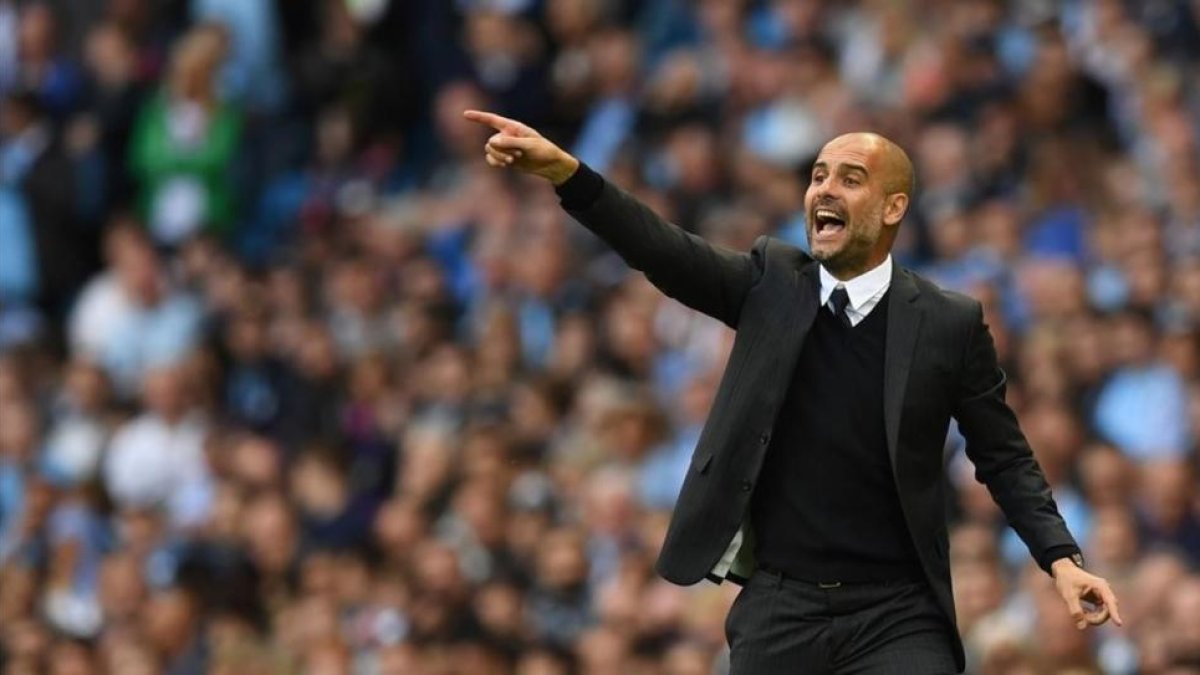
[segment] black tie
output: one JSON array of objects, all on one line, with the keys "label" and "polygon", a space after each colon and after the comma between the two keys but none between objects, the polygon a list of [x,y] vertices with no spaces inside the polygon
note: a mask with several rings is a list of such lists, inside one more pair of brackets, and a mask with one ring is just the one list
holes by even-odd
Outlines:
[{"label": "black tie", "polygon": [[828,302],[832,309],[843,325],[848,328],[852,327],[851,321],[845,310],[849,304],[849,298],[848,293],[845,288],[838,286],[832,293]]}]

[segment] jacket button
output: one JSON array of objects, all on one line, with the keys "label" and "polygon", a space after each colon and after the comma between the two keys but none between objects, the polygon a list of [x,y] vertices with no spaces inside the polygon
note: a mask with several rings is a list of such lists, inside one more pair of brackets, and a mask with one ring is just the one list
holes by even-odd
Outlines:
[{"label": "jacket button", "polygon": [[752,488],[752,483],[748,480],[742,480],[741,487],[744,492],[750,492]]},{"label": "jacket button", "polygon": [[763,433],[760,437],[760,443],[764,446],[768,445],[770,438],[769,434]]}]

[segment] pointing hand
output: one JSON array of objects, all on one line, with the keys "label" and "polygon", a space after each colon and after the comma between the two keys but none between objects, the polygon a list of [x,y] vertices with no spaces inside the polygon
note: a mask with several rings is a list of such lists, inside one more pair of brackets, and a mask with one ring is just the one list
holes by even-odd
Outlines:
[{"label": "pointing hand", "polygon": [[491,167],[510,167],[548,179],[556,186],[566,181],[578,169],[578,160],[525,124],[490,112],[467,110],[463,114],[466,119],[489,126],[496,131],[488,140],[485,146],[485,159]]}]

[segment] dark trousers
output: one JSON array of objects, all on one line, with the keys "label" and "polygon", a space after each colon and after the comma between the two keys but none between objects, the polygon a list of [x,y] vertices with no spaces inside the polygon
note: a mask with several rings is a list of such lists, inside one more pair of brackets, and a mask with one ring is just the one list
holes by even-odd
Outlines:
[{"label": "dark trousers", "polygon": [[778,574],[759,570],[748,581],[729,612],[725,627],[731,650],[731,675],[781,675],[852,674],[939,675],[956,673],[950,632],[951,628],[925,581],[878,584],[847,584],[831,587],[784,578]]}]

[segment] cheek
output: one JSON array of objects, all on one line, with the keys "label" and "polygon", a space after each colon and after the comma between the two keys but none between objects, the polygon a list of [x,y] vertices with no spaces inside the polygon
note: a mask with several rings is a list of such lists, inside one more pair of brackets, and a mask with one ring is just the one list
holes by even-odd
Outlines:
[{"label": "cheek", "polygon": [[866,200],[858,200],[850,205],[856,225],[860,229],[866,231],[878,229],[881,224],[883,213],[883,205],[878,202],[874,202]]}]

